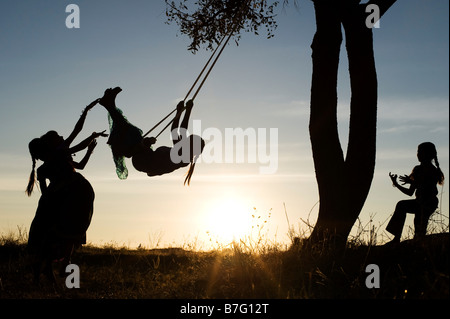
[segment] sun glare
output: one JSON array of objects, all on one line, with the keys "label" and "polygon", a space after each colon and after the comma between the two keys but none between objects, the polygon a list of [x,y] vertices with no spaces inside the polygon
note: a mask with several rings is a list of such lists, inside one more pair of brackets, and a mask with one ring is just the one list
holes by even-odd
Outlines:
[{"label": "sun glare", "polygon": [[252,207],[244,201],[236,197],[228,197],[219,199],[211,203],[205,210],[205,230],[210,240],[218,243],[224,245],[243,239],[251,233],[252,229]]}]

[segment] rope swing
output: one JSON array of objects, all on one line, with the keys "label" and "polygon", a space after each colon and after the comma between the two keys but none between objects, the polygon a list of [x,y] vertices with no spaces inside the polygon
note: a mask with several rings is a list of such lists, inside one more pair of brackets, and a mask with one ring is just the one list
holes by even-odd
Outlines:
[{"label": "rope swing", "polygon": [[[243,13],[244,5],[252,0],[248,0],[244,2],[238,13],[235,15],[239,16],[234,20],[234,24],[229,33],[224,35],[219,43],[217,47],[213,52],[198,76],[193,84],[187,93],[183,101],[184,102],[186,101],[206,70],[215,55],[214,60],[200,84],[196,90],[191,100],[194,101],[204,84],[222,53],[227,45],[233,34],[236,30],[240,23]],[[168,118],[176,111],[176,108],[166,116],[147,132],[142,136],[145,137],[149,134]],[[168,127],[173,123],[173,119],[154,137],[158,138],[165,130]],[[217,51],[218,53],[216,57]]]}]

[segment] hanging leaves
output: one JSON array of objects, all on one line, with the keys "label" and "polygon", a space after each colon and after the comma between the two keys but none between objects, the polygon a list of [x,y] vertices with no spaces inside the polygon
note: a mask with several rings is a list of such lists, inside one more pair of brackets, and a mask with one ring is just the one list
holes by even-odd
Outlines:
[{"label": "hanging leaves", "polygon": [[167,24],[176,23],[179,27],[180,33],[188,36],[192,40],[187,49],[194,53],[204,46],[209,50],[213,50],[223,37],[231,32],[235,26],[233,35],[236,45],[241,37],[241,32],[251,32],[258,35],[261,28],[265,28],[267,34],[267,38],[272,38],[277,25],[274,12],[274,8],[278,6],[279,1],[274,1],[269,5],[267,0],[176,0],[178,1],[165,0],[166,4],[166,8]]}]

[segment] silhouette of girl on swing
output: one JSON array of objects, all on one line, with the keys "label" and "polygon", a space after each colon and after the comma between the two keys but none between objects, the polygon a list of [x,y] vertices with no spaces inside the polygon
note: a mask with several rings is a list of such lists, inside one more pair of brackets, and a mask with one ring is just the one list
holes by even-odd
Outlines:
[{"label": "silhouette of girl on swing", "polygon": [[[85,108],[71,135],[66,140],[55,131],[50,131],[39,138],[33,139],[29,144],[29,149],[33,165],[26,191],[30,197],[37,181],[42,194],[39,201],[35,216],[30,227],[28,243],[28,249],[34,258],[33,264],[35,281],[38,282],[42,267],[45,274],[53,281],[54,277],[51,265],[53,261],[64,261],[68,263],[73,250],[77,246],[86,243],[86,232],[90,224],[93,212],[94,191],[91,185],[81,174],[77,173],[74,169],[83,169],[87,163],[96,145],[96,138],[100,136],[107,136],[104,132],[94,133],[76,146],[70,148],[70,145],[82,129],[87,113],[98,101],[98,99]],[[87,153],[80,162],[75,162],[71,155],[87,148]],[[36,169],[36,163],[39,159],[44,163]],[[48,186],[46,180],[50,181]]]},{"label": "silhouette of girl on swing", "polygon": [[415,215],[414,221],[415,233],[415,238],[425,237],[429,218],[437,208],[439,201],[437,197],[438,191],[437,184],[442,185],[444,181],[444,176],[439,166],[436,149],[434,144],[430,142],[425,142],[418,146],[417,157],[421,165],[415,166],[411,174],[400,176],[399,179],[402,185],[409,184],[409,188],[400,185],[397,181],[398,175],[389,173],[393,186],[397,188],[406,195],[411,196],[415,193],[416,198],[411,200],[403,200],[398,202],[393,215],[386,228],[387,231],[394,235],[394,239],[389,243],[399,243],[407,212]]},{"label": "silhouette of girl on swing", "polygon": [[182,167],[190,166],[184,183],[189,185],[194,169],[196,160],[200,155],[205,145],[204,141],[200,136],[192,135],[188,137],[186,133],[193,104],[191,99],[186,104],[186,108],[184,118],[179,126],[179,121],[184,108],[184,102],[179,102],[177,106],[177,111],[172,124],[171,131],[173,143],[173,147],[162,146],[154,150],[150,147],[156,142],[156,137],[143,138],[141,130],[130,123],[116,106],[115,101],[116,95],[123,90],[119,87],[106,90],[103,97],[99,100],[99,104],[103,105],[109,112],[110,124],[110,136],[107,142],[111,147],[118,177],[122,179],[126,179],[128,174],[124,160],[124,157],[132,158],[132,163],[136,170],[144,172],[150,177],[170,173]]}]

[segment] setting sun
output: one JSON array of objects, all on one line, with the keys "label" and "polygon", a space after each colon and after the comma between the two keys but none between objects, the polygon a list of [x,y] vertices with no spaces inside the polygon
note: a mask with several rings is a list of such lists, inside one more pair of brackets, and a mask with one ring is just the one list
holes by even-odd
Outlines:
[{"label": "setting sun", "polygon": [[205,208],[205,229],[209,238],[209,240],[216,241],[221,244],[228,244],[235,240],[243,239],[251,233],[252,229],[252,206],[240,198],[231,196],[218,199]]}]

